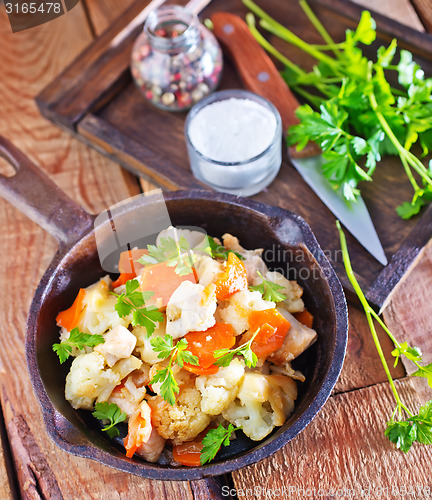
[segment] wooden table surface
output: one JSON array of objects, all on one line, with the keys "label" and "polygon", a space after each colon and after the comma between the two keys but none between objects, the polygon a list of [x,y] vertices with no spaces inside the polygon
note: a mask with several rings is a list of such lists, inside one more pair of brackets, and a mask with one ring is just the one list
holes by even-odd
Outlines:
[{"label": "wooden table surface", "polygon": [[[394,406],[392,395],[362,313],[350,305],[350,333],[347,355],[343,371],[334,393],[318,416],[300,435],[271,458],[232,474],[230,481],[239,498],[334,498],[361,498],[362,489],[369,498],[430,498],[425,487],[432,489],[432,447],[414,446],[407,456],[394,448],[384,436],[384,427]],[[56,241],[5,201],[0,198],[0,261],[5,265],[0,292],[0,500],[12,498],[47,499],[125,499],[146,498],[171,499],[212,498],[206,482],[167,482],[146,480],[119,472],[91,461],[69,455],[56,447],[45,432],[40,408],[32,389],[25,362],[24,341],[26,316],[34,291],[56,248]],[[150,184],[138,180],[104,157],[71,137],[41,117],[33,98],[98,34],[130,4],[130,0],[82,0],[70,13],[45,25],[15,34],[11,33],[4,7],[0,1],[0,132],[25,152],[72,198],[92,213],[97,213],[118,201],[152,188]],[[432,284],[432,246],[430,243],[417,260],[409,275],[398,288],[383,315],[397,337],[420,347],[426,361],[432,362],[432,303],[430,299]],[[432,29],[432,15],[428,0],[413,0],[415,7],[407,0],[356,0],[363,5],[377,10],[419,30]],[[422,378],[407,378],[404,368],[393,369],[401,393],[413,409],[431,398],[431,391]],[[386,355],[390,359],[391,343],[382,335]],[[0,160],[0,172],[6,172],[6,163]],[[423,12],[422,23],[415,12]]]}]

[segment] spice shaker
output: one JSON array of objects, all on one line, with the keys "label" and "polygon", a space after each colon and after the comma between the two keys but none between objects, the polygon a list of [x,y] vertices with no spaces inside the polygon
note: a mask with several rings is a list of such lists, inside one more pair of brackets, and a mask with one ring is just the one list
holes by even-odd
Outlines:
[{"label": "spice shaker", "polygon": [[186,8],[180,6],[173,5],[162,7],[150,13],[144,25],[143,33],[137,38],[132,51],[131,72],[136,83],[146,98],[155,105],[163,109],[173,111],[186,110],[215,89],[219,83],[221,75],[223,61],[221,48],[213,34],[203,25],[199,22],[198,17]]}]

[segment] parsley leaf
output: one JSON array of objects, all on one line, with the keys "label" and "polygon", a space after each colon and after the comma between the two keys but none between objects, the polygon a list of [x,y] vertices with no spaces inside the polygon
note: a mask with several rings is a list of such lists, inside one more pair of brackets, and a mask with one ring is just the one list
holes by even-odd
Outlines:
[{"label": "parsley leaf", "polygon": [[158,353],[158,358],[163,359],[169,358],[168,366],[157,371],[153,377],[150,383],[162,383],[160,389],[160,393],[164,400],[171,405],[175,405],[175,394],[179,393],[179,387],[172,370],[172,364],[175,362],[181,369],[185,362],[195,365],[199,364],[198,357],[193,355],[190,351],[186,351],[188,346],[186,339],[182,338],[175,346],[171,335],[166,334],[163,338],[158,336],[151,339],[150,343],[154,351]]},{"label": "parsley leaf", "polygon": [[69,358],[72,353],[72,348],[75,347],[82,351],[86,347],[93,347],[100,344],[105,342],[104,336],[100,335],[93,335],[80,332],[79,327],[75,327],[77,328],[72,329],[68,338],[58,343],[53,344],[52,348],[57,354],[61,363],[63,363]]},{"label": "parsley leaf", "polygon": [[121,422],[125,421],[127,417],[126,413],[121,410],[116,404],[107,402],[101,402],[95,404],[95,410],[92,414],[96,419],[101,420],[108,420],[111,422],[101,429],[108,434],[111,439],[119,435],[119,431],[116,425]]},{"label": "parsley leaf", "polygon": [[281,302],[286,299],[286,295],[285,295],[278,290],[284,290],[284,287],[275,283],[264,279],[264,278],[258,270],[257,273],[262,280],[262,283],[256,286],[249,286],[249,290],[254,291],[258,291],[261,293],[264,300],[276,302]]},{"label": "parsley leaf", "polygon": [[422,359],[422,355],[421,350],[417,347],[410,347],[406,341],[398,346],[393,350],[391,354],[396,358],[394,365],[396,368],[400,356],[403,355],[408,359],[414,361],[418,361]]},{"label": "parsley leaf", "polygon": [[387,427],[384,434],[400,449],[406,453],[411,448],[412,444],[416,441],[422,444],[432,444],[432,401],[428,401],[425,405],[420,407],[418,415],[414,415],[403,421],[397,421],[391,420],[387,423]]},{"label": "parsley leaf", "polygon": [[427,378],[428,384],[432,389],[432,363],[429,364],[425,366],[421,366],[417,365],[418,366],[418,370],[411,375],[415,376]]},{"label": "parsley leaf", "polygon": [[159,246],[153,245],[148,245],[148,255],[144,254],[138,261],[140,263],[145,265],[166,262],[168,266],[172,267],[176,266],[175,271],[178,275],[182,276],[190,274],[193,269],[193,265],[196,259],[196,256],[190,252],[190,247],[188,241],[182,236],[177,240],[171,237],[162,237]]},{"label": "parsley leaf", "polygon": [[221,423],[216,429],[212,429],[208,431],[202,442],[203,446],[200,456],[200,460],[201,466],[208,462],[214,459],[216,455],[222,446],[229,446],[230,442],[230,438],[234,431],[238,430],[241,428],[236,428],[231,424],[229,424],[228,428],[224,428]]},{"label": "parsley leaf", "polygon": [[[223,245],[219,245],[215,240],[213,237],[207,236],[208,241],[211,252],[211,256],[216,259],[227,260],[228,258],[229,253],[233,251],[227,250]],[[245,260],[245,259],[242,255],[237,252],[232,252],[241,260]]]},{"label": "parsley leaf", "polygon": [[228,349],[223,349],[215,350],[214,354],[214,358],[216,358],[215,365],[225,367],[229,366],[235,355],[243,356],[246,366],[250,368],[256,366],[258,359],[256,355],[251,348],[252,343],[259,332],[261,328],[258,328],[249,341],[242,345],[232,350]]},{"label": "parsley leaf", "polygon": [[121,294],[110,292],[118,298],[115,307],[116,311],[121,318],[132,314],[132,325],[135,326],[139,325],[146,328],[147,336],[150,337],[154,331],[157,323],[165,321],[163,315],[156,306],[145,307],[145,302],[151,298],[155,292],[147,291],[142,292],[138,290],[139,286],[139,282],[137,279],[133,279],[126,282],[126,287],[125,292]]}]

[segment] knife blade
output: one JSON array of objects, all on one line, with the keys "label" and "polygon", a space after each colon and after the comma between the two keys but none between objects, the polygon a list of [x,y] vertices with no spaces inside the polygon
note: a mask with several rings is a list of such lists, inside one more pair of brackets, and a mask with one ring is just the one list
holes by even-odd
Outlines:
[{"label": "knife blade", "polygon": [[[233,61],[246,87],[250,90],[270,100],[276,107],[281,115],[284,130],[288,130],[290,126],[300,122],[294,112],[300,104],[283,79],[268,55],[255,39],[251,33],[245,21],[238,16],[230,13],[218,12],[211,16],[214,33]],[[322,167],[324,160],[317,145],[310,142],[303,151],[299,152],[293,147],[289,148],[289,154],[291,162],[305,181],[332,212],[371,255],[377,259],[384,267],[388,262],[386,256],[364,201],[360,196],[356,202],[349,203],[345,199],[341,191],[336,191],[322,173]]]}]

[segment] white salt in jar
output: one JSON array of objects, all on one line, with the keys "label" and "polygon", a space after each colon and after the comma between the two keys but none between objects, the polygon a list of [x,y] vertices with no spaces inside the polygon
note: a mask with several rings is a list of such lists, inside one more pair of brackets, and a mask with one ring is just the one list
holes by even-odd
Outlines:
[{"label": "white salt in jar", "polygon": [[282,125],[280,116],[276,108],[267,100],[251,92],[240,90],[229,90],[215,93],[207,97],[194,106],[188,115],[185,126],[185,135],[192,172],[201,181],[216,190],[244,196],[250,196],[259,192],[272,182],[280,169],[282,157]]}]

